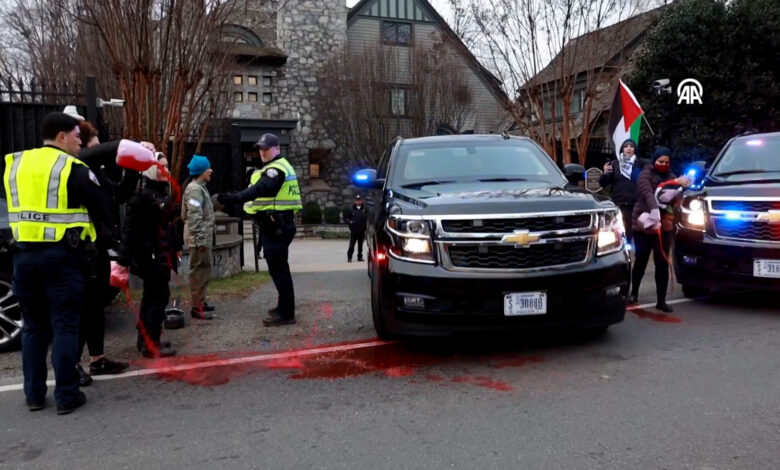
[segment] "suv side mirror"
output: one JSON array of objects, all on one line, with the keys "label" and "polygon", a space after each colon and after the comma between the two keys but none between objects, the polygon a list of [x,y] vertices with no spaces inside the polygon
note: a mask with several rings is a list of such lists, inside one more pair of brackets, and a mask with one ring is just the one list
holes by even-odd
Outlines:
[{"label": "suv side mirror", "polygon": [[385,179],[381,178],[377,178],[377,171],[374,169],[362,169],[353,174],[352,181],[354,185],[361,188],[378,189],[383,187]]},{"label": "suv side mirror", "polygon": [[585,169],[582,165],[576,164],[571,163],[564,166],[564,174],[570,183],[576,184],[585,179]]},{"label": "suv side mirror", "polygon": [[691,179],[692,183],[692,187],[694,189],[702,183],[706,174],[707,162],[705,161],[694,161],[687,167],[685,171],[685,175]]}]

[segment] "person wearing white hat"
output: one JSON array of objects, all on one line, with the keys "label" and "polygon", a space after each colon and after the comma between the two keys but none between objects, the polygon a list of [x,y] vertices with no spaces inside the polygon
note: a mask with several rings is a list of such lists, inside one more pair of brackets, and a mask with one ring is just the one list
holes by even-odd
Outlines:
[{"label": "person wearing white hat", "polygon": [[80,121],[86,121],[85,117],[79,114],[75,105],[68,105],[64,108],[63,113],[71,116],[79,120]]}]

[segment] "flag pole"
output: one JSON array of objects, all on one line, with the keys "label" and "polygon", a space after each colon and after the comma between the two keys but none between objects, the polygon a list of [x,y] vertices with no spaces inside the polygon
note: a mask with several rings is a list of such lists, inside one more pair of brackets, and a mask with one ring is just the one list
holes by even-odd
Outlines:
[{"label": "flag pole", "polygon": [[649,122],[646,118],[644,113],[642,113],[642,117],[646,123],[652,135],[655,137],[655,134]]}]

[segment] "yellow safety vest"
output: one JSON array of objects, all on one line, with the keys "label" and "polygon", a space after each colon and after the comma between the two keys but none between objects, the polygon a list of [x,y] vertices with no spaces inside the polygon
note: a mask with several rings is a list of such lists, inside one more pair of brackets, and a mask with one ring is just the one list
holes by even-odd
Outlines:
[{"label": "yellow safety vest", "polygon": [[282,171],[285,175],[285,181],[276,195],[271,197],[260,197],[252,201],[249,201],[244,204],[244,211],[248,214],[252,215],[264,211],[298,211],[302,209],[302,205],[299,186],[294,168],[289,163],[285,158],[280,158],[255,171],[250,178],[250,186],[256,184],[259,180],[264,172],[272,168]]},{"label": "yellow safety vest", "polygon": [[85,207],[69,208],[67,184],[74,164],[85,165],[81,161],[58,149],[49,146],[5,155],[4,183],[8,205],[9,223],[15,240],[21,242],[56,242],[62,240],[68,228],[81,228],[81,239],[97,240],[97,233]]}]

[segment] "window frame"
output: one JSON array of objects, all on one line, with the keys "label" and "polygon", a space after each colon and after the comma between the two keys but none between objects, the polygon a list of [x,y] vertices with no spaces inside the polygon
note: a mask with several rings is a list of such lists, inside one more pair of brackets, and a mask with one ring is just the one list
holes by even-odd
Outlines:
[{"label": "window frame", "polygon": [[[258,102],[258,93],[256,92],[248,92],[247,101],[248,102]],[[254,98],[254,99],[251,98],[255,97]]]},{"label": "window frame", "polygon": [[236,86],[242,86],[243,84],[243,75],[238,74],[234,74],[233,77],[233,85]]},{"label": "window frame", "polygon": [[[273,104],[273,94],[270,92],[264,92],[262,95],[262,103],[265,104]],[[266,101],[266,97],[268,97],[268,101]]]},{"label": "window frame", "polygon": [[[257,86],[258,84],[258,76],[256,75],[248,75],[247,78],[247,85],[252,86]],[[254,80],[254,83],[251,82]]]},{"label": "window frame", "polygon": [[[388,106],[387,110],[388,114],[391,118],[407,118],[411,117],[409,111],[410,87],[405,85],[391,84],[388,89]],[[403,91],[403,111],[400,115],[395,113],[393,107],[393,91]]]},{"label": "window frame", "polygon": [[[383,20],[381,27],[380,34],[381,44],[404,47],[414,47],[414,23],[405,21]],[[391,26],[408,25],[410,30],[408,43],[398,42],[398,32],[396,29],[395,40],[388,40],[386,36],[386,29]]]},{"label": "window frame", "polygon": [[[244,92],[242,91],[234,91],[233,94],[233,102],[236,103],[243,103],[244,101]],[[240,99],[236,98],[240,97]]]}]

